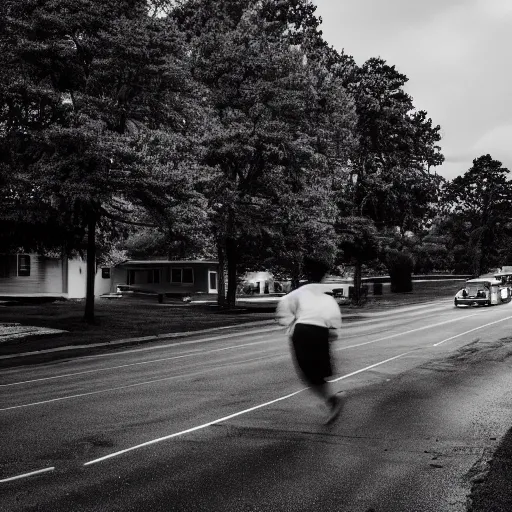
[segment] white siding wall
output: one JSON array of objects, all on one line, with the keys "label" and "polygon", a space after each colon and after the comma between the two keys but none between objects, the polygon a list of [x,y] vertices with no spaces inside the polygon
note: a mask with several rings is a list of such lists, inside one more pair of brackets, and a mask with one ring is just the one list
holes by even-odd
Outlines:
[{"label": "white siding wall", "polygon": [[[65,271],[62,259],[43,257],[36,254],[30,254],[30,276],[17,276],[17,255],[12,255],[10,263],[10,276],[5,278],[0,278],[0,295],[33,295],[44,294],[61,295],[68,298],[85,298],[86,292],[86,261],[79,258],[68,259],[67,268],[68,289],[66,293],[63,275]],[[111,291],[111,279],[102,278],[101,268],[99,268],[95,278],[95,297]],[[124,276],[122,282],[127,281]]]},{"label": "white siding wall", "polygon": [[62,269],[62,260],[58,258],[48,258],[40,256],[36,254],[30,254],[30,275],[26,276],[17,276],[17,256],[13,254],[10,258],[10,276],[5,278],[0,278],[0,295],[21,295],[44,294],[63,294]]},{"label": "white siding wall", "polygon": [[68,291],[67,298],[84,298],[86,294],[86,262],[80,258],[68,260]]},{"label": "white siding wall", "polygon": [[45,269],[41,278],[41,288],[43,293],[63,293],[62,272],[62,260],[59,258],[42,258],[40,261],[40,267]]},{"label": "white siding wall", "polygon": [[[110,293],[111,289],[111,284],[112,278],[102,278],[102,268],[100,267],[97,272],[95,279],[95,296],[99,296],[105,294]],[[110,268],[110,274],[112,277],[113,270],[114,269]]]}]

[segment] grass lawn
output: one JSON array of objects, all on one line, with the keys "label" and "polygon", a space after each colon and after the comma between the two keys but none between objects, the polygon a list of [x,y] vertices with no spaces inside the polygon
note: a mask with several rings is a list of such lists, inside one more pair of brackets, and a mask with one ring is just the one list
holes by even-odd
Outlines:
[{"label": "grass lawn", "polygon": [[[257,321],[274,319],[274,310],[245,310],[223,311],[214,306],[189,304],[177,301],[158,304],[155,297],[133,297],[118,299],[96,299],[96,323],[90,326],[82,321],[85,304],[83,300],[58,301],[40,304],[27,303],[0,307],[0,322],[16,322],[25,325],[62,329],[70,332],[57,336],[31,337],[6,341],[0,344],[0,355],[31,351],[70,345],[82,345],[135,337],[198,330]],[[346,316],[355,313],[364,315],[365,311],[384,309],[390,307],[424,302],[446,297],[452,297],[460,287],[457,281],[415,283],[413,292],[406,294],[386,294],[374,297],[370,296],[366,305],[362,307],[342,306],[342,314]]]}]

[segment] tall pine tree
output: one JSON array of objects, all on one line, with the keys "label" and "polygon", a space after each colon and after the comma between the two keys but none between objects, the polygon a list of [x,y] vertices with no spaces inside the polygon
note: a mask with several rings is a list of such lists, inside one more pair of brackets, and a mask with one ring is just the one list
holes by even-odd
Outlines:
[{"label": "tall pine tree", "polygon": [[[121,0],[113,3],[96,0],[5,0],[2,5],[1,63],[3,72],[0,88],[0,142],[6,153],[2,160],[1,172],[4,177],[4,218],[12,220],[16,199],[32,202],[35,212],[44,212],[47,219],[62,227],[60,238],[65,238],[69,249],[77,248],[83,235],[87,237],[87,292],[85,320],[94,321],[94,284],[97,229],[109,230],[115,222],[129,220],[130,212],[141,207],[157,210],[165,209],[170,194],[181,185],[177,154],[166,160],[162,156],[162,144],[178,151],[186,146],[175,141],[185,133],[194,114],[194,107],[189,98],[193,90],[188,74],[185,45],[171,18],[150,16],[146,0]],[[50,231],[41,232],[43,244],[51,239]],[[29,224],[28,211],[22,220]]]}]

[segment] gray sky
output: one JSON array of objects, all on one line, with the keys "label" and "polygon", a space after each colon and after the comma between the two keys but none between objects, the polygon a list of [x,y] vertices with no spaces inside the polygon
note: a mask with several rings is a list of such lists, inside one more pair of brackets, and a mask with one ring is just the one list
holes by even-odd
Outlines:
[{"label": "gray sky", "polygon": [[474,158],[489,153],[512,172],[512,0],[312,0],[317,7],[316,14],[321,17],[324,39],[337,50],[353,56],[358,65],[372,57],[381,57],[409,78],[406,90],[413,97],[415,108],[427,111],[435,125],[440,124],[443,137],[441,144],[446,161],[436,171],[449,180],[469,169]]}]

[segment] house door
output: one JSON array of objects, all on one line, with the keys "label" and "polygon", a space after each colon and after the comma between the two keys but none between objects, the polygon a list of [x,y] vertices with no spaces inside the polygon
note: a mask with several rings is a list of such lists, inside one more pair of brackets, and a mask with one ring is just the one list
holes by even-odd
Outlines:
[{"label": "house door", "polygon": [[208,271],[208,293],[217,293],[218,291],[217,272],[215,271]]}]

